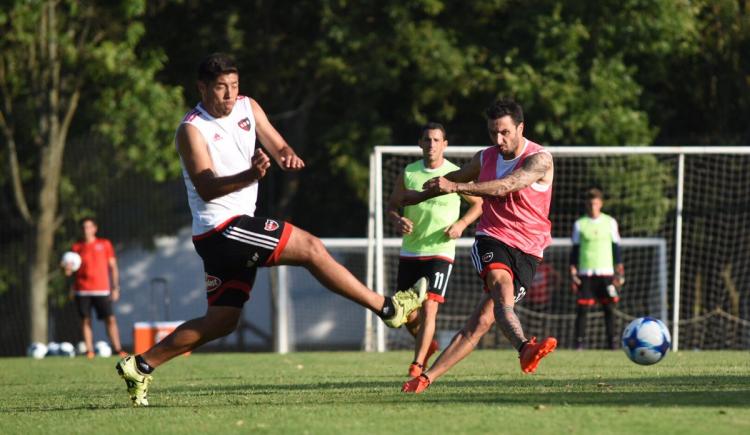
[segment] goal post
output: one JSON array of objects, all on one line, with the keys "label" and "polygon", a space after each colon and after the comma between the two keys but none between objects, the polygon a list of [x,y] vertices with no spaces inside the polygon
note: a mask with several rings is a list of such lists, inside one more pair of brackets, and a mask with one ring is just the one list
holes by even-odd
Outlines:
[{"label": "goal post", "polygon": [[[673,350],[678,350],[681,342],[693,348],[741,348],[750,346],[750,334],[745,332],[750,324],[750,269],[747,259],[750,254],[750,239],[746,230],[750,224],[750,170],[750,147],[664,147],[546,146],[555,158],[555,177],[550,215],[553,226],[553,244],[545,253],[544,280],[556,279],[564,282],[545,283],[551,295],[521,302],[517,308],[529,336],[547,332],[561,338],[561,345],[568,345],[574,319],[574,301],[567,288],[567,262],[572,224],[583,212],[583,192],[590,187],[600,187],[605,193],[604,211],[617,219],[620,227],[627,279],[617,311],[619,328],[626,320],[643,315],[657,316],[668,323],[673,334]],[[378,292],[390,294],[395,286],[400,236],[384,218],[385,205],[396,177],[406,164],[421,158],[421,149],[415,146],[376,146],[371,158],[371,194],[369,227],[374,258],[369,271]],[[478,300],[481,286],[469,262],[463,263],[473,239],[473,226],[464,233],[457,247],[456,263],[444,304],[438,316],[438,329],[447,337],[458,329]],[[382,322],[376,322],[376,349],[410,347],[413,341],[401,331],[385,331]],[[469,161],[475,153],[487,147],[450,145],[444,156],[459,166]],[[597,340],[603,335],[598,321],[591,320],[587,335]],[[487,345],[504,344],[499,339]]]}]

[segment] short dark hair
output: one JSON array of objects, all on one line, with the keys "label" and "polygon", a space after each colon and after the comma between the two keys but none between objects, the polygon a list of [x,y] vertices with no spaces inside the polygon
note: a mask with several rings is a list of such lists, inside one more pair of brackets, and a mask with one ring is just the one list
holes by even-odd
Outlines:
[{"label": "short dark hair", "polygon": [[235,60],[230,55],[223,53],[212,53],[201,61],[198,68],[198,80],[204,83],[209,83],[215,80],[219,75],[234,73],[239,73]]},{"label": "short dark hair", "polygon": [[91,221],[93,224],[98,226],[96,219],[92,216],[85,216],[78,220],[79,226],[81,226],[82,227],[85,222]]},{"label": "short dark hair", "polygon": [[586,200],[589,201],[594,199],[598,199],[603,200],[604,196],[603,191],[597,188],[591,188],[587,190],[586,195]]},{"label": "short dark hair", "polygon": [[431,130],[439,130],[442,132],[444,140],[445,139],[447,139],[447,134],[445,129],[443,125],[439,123],[435,122],[428,122],[422,126],[420,130],[420,138],[426,131]]},{"label": "short dark hair", "polygon": [[497,100],[485,110],[485,114],[489,120],[494,120],[499,119],[505,116],[510,116],[516,126],[525,121],[524,120],[523,110],[520,104],[517,103],[511,99],[502,98]]}]

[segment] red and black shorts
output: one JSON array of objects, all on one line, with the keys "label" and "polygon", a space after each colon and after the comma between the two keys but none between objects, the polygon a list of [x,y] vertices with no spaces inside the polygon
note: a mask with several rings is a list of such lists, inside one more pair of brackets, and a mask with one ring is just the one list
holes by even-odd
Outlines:
[{"label": "red and black shorts", "polygon": [[432,257],[400,257],[399,262],[397,282],[397,290],[404,290],[408,289],[417,281],[423,277],[428,278],[428,299],[437,301],[444,304],[446,291],[453,267],[453,262],[444,257]]},{"label": "red and black shorts", "polygon": [[577,297],[577,305],[582,305],[589,306],[594,305],[597,301],[603,305],[619,302],[619,296],[617,291],[612,283],[613,276],[579,276],[581,283],[578,290]]},{"label": "red and black shorts", "polygon": [[75,296],[74,302],[78,313],[81,318],[90,318],[91,308],[93,307],[98,320],[103,320],[112,315],[113,315],[113,311],[111,299],[109,296],[89,296],[77,294]]},{"label": "red and black shorts", "polygon": [[485,283],[484,291],[488,292],[485,279],[490,270],[499,269],[506,270],[511,276],[514,286],[515,303],[519,302],[523,298],[530,287],[537,267],[541,259],[509,246],[494,238],[480,235],[476,237],[475,242],[472,248],[471,255],[476,271]]},{"label": "red and black shorts", "polygon": [[248,299],[254,283],[258,267],[267,267],[275,265],[278,261],[290,236],[293,226],[285,222],[267,218],[242,215],[231,219],[207,233],[192,238],[197,252],[203,260],[205,273],[208,306],[229,306],[241,308]]}]

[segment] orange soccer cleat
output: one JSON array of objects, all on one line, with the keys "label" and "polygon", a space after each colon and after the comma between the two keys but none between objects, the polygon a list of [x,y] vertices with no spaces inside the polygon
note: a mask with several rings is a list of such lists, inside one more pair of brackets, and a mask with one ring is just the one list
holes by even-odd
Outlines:
[{"label": "orange soccer cleat", "polygon": [[520,363],[522,371],[526,373],[533,373],[536,369],[540,360],[555,349],[557,345],[557,340],[553,337],[547,337],[538,344],[535,337],[533,337],[528,341],[526,342],[519,354]]},{"label": "orange soccer cleat", "polygon": [[422,374],[404,383],[401,391],[405,393],[413,393],[417,394],[422,392],[430,386],[431,382],[429,378],[426,374]]},{"label": "orange soccer cleat", "polygon": [[410,364],[408,372],[408,375],[413,378],[421,375],[424,369],[424,366],[415,361]]}]

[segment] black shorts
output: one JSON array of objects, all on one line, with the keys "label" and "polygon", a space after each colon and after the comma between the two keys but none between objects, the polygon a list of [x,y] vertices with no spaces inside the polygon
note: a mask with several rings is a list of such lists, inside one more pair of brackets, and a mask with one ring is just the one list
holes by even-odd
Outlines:
[{"label": "black shorts", "polygon": [[453,263],[446,258],[438,257],[400,257],[399,262],[397,285],[397,290],[405,290],[409,288],[422,277],[428,278],[428,299],[434,300],[440,303],[445,302],[445,294],[453,267]]},{"label": "black shorts", "polygon": [[208,306],[229,306],[241,308],[248,299],[254,283],[258,267],[266,267],[276,264],[290,236],[293,226],[287,223],[263,217],[254,217],[242,215],[228,221],[208,233],[193,237],[193,242],[197,252],[203,260],[205,273]]},{"label": "black shorts", "polygon": [[99,320],[105,319],[113,314],[112,303],[109,296],[86,296],[76,295],[74,300],[79,316],[82,318],[89,318],[90,316],[91,308],[93,307]]},{"label": "black shorts", "polygon": [[612,284],[613,276],[579,276],[581,283],[577,295],[577,304],[589,306],[594,305],[597,301],[602,304],[618,303],[619,296],[617,291]]},{"label": "black shorts", "polygon": [[523,298],[530,287],[537,267],[540,262],[539,258],[525,253],[489,236],[477,236],[471,252],[471,257],[477,272],[485,283],[484,288],[485,293],[489,291],[486,285],[485,279],[490,270],[497,269],[504,269],[510,273],[514,284],[515,303]]}]

